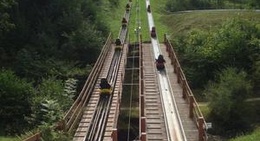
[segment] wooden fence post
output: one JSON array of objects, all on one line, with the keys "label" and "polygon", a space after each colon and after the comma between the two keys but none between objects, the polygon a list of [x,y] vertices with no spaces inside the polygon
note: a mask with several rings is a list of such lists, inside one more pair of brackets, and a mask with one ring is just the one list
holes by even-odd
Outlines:
[{"label": "wooden fence post", "polygon": [[180,82],[180,66],[177,66],[176,69],[177,81],[179,84]]},{"label": "wooden fence post", "polygon": [[204,141],[204,128],[203,127],[204,121],[202,117],[200,117],[198,118],[198,122],[199,128],[198,126],[199,134],[199,141]]},{"label": "wooden fence post", "polygon": [[190,106],[190,111],[189,112],[190,118],[193,118],[194,116],[193,110],[194,108],[194,97],[193,96],[189,96],[189,100],[190,104],[189,102]]},{"label": "wooden fence post", "polygon": [[141,117],[145,116],[144,115],[144,95],[141,95],[141,108],[140,106],[141,110]]},{"label": "wooden fence post", "polygon": [[186,99],[187,91],[187,85],[185,85],[187,84],[183,85],[183,97],[182,95],[183,99]]},{"label": "wooden fence post", "polygon": [[141,133],[141,139],[139,140],[143,141],[146,141],[146,133]]},{"label": "wooden fence post", "polygon": [[112,141],[118,141],[117,138],[118,137],[117,130],[115,127],[112,132]]},{"label": "wooden fence post", "polygon": [[146,130],[146,117],[141,117],[141,132],[145,132]]}]

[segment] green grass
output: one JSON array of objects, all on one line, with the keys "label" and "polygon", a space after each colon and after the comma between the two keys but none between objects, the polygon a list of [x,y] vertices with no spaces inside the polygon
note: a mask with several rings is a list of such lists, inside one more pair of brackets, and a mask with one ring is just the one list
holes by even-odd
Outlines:
[{"label": "green grass", "polygon": [[[130,14],[131,14],[130,19],[128,22],[128,26],[129,30],[128,29],[129,36],[128,40],[130,40],[130,42],[135,42],[137,41],[135,29],[139,28],[138,27],[137,19],[140,19],[140,24],[141,28],[140,32],[144,35],[145,40],[148,40],[150,36],[149,35],[146,11],[145,2],[146,1],[140,0],[134,0],[136,1],[132,1],[131,9]],[[107,22],[111,31],[113,38],[113,39],[117,38],[120,30],[121,25],[121,21],[125,13],[125,7],[128,2],[128,0],[121,0],[123,1],[119,1],[119,5],[116,7],[117,6],[112,7],[104,6],[103,10],[103,14],[101,14],[102,19]],[[140,14],[139,16],[137,9],[139,3],[140,9]],[[104,1],[104,3],[109,3],[105,1]]]},{"label": "green grass", "polygon": [[[133,1],[131,13],[131,19],[129,27],[129,34],[131,43],[136,41],[136,37],[135,29],[139,28],[138,27],[138,18],[140,21],[142,38],[143,42],[149,42],[150,40],[150,29],[149,29],[147,13],[146,2],[145,0],[135,0],[137,1]],[[156,29],[157,35],[160,42],[162,42],[164,34],[167,33],[168,29],[166,25],[163,23],[161,19],[165,3],[168,1],[166,0],[162,0],[160,1],[150,1],[151,9],[151,11],[153,15],[154,22]],[[138,13],[137,6],[138,8],[138,3],[140,8],[140,13]]]},{"label": "green grass", "polygon": [[154,22],[156,29],[157,37],[159,41],[159,42],[163,42],[164,38],[164,34],[170,34],[169,31],[170,27],[167,26],[163,21],[164,15],[168,13],[165,11],[165,7],[166,3],[168,0],[150,0],[151,11],[153,15]]},{"label": "green grass", "polygon": [[253,133],[247,135],[243,135],[239,137],[237,137],[233,139],[229,140],[230,141],[259,141],[260,139],[260,128],[256,129]]},{"label": "green grass", "polygon": [[19,140],[17,138],[11,137],[0,137],[0,141],[10,141]]},{"label": "green grass", "polygon": [[[140,34],[142,34],[142,40],[144,41],[148,41],[150,37],[149,34],[149,29],[147,20],[147,16],[145,2],[144,0],[134,0],[136,1],[132,1],[131,18],[129,26],[129,36],[130,42],[137,42],[137,39],[135,29],[137,29],[139,28],[138,24],[140,24]],[[139,9],[138,11],[138,7],[139,5]]]},{"label": "green grass", "polygon": [[[137,41],[135,29],[138,29],[138,21],[140,21],[140,26],[141,28],[140,33],[142,34],[142,38],[143,42],[150,41],[150,33],[147,19],[147,13],[146,4],[145,0],[134,0],[136,1],[132,1],[131,10],[131,15],[130,20],[128,25],[129,27],[129,36],[128,40],[130,40],[130,42],[135,42]],[[112,7],[104,6],[103,11],[106,14],[101,14],[101,16],[109,25],[113,38],[113,39],[117,38],[121,25],[121,21],[125,12],[125,7],[128,1],[129,0],[121,0],[123,1],[119,1],[119,5],[117,8],[116,6]],[[168,0],[162,0],[160,1],[150,1],[151,6],[153,15],[154,21],[155,26],[158,27],[156,30],[159,41],[163,42],[163,38],[164,34],[169,32],[169,29],[161,19],[164,12],[164,6],[167,1]],[[105,1],[104,1],[104,3],[109,3]],[[139,12],[138,9],[138,4],[139,6]]]},{"label": "green grass", "polygon": [[200,102],[199,104],[198,102],[200,110],[205,119],[207,119],[210,112],[210,110],[207,103],[205,102]]},{"label": "green grass", "polygon": [[106,0],[104,0],[103,3],[105,3],[105,4],[102,9],[103,9],[102,13],[100,13],[101,18],[102,16],[103,21],[108,23],[110,30],[112,34],[113,39],[116,39],[118,36],[121,25],[121,21],[124,15],[126,8],[125,10],[126,5],[128,2],[128,0],[120,0],[118,6],[109,7],[109,2]]},{"label": "green grass", "polygon": [[165,25],[167,25],[169,31],[172,38],[177,35],[184,34],[195,28],[203,30],[209,30],[212,28],[217,28],[225,21],[232,18],[237,18],[246,19],[253,22],[257,22],[260,23],[260,14],[259,12],[249,11],[195,11],[193,12],[179,13],[175,13],[162,16],[161,20],[162,20]]}]

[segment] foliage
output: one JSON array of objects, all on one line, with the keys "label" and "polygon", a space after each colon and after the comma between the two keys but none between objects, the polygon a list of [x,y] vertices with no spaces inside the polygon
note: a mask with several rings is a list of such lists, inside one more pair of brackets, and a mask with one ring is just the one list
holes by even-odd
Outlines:
[{"label": "foliage", "polygon": [[116,8],[119,4],[119,0],[109,0],[109,1],[111,5],[112,6],[116,6]]},{"label": "foliage", "polygon": [[[155,27],[158,27],[159,25],[159,28],[156,28],[156,35],[159,42],[163,42],[164,38],[164,34],[169,34],[170,32],[168,28],[165,24],[162,19],[163,19],[163,14],[165,14],[165,10],[164,8],[167,1],[168,0],[161,0],[159,1],[150,1],[150,5],[152,6],[152,11]],[[149,35],[148,36],[149,41],[150,39],[150,34],[143,34],[148,32],[144,31],[143,31],[142,38],[143,42],[145,40],[145,36]],[[149,31],[148,25],[146,26],[143,22],[142,25],[142,30],[144,30],[144,28],[147,28]],[[141,20],[142,20],[144,16],[142,15],[140,16],[142,17]],[[148,13],[144,13],[145,17],[147,14]],[[168,18],[164,19],[167,20],[167,19]]]},{"label": "foliage", "polygon": [[253,64],[257,59],[257,53],[258,55],[260,50],[259,41],[259,30],[254,23],[250,23],[246,21],[239,19],[234,19],[224,22],[223,24],[219,29],[208,32],[203,31],[194,29],[185,37],[177,37],[175,43],[177,52],[181,55],[180,59],[182,64],[185,64],[184,69],[186,75],[192,87],[201,87],[206,84],[208,80],[214,79],[215,73],[220,70],[229,66],[235,67],[239,69],[243,69],[247,72],[251,72]]},{"label": "foliage", "polygon": [[[214,80],[217,73],[231,64],[229,60],[220,63],[220,62],[215,65],[221,66],[214,70],[206,67],[203,69],[198,69],[197,65],[202,65],[204,56],[197,54],[203,49],[201,48],[208,47],[203,45],[210,40],[217,39],[217,35],[220,35],[220,29],[224,28],[224,25],[238,23],[240,22],[240,27],[245,30],[245,33],[241,32],[242,34],[246,34],[246,47],[243,48],[247,51],[235,54],[238,59],[241,53],[243,57],[245,53],[251,52],[252,54],[248,55],[248,57],[251,61],[247,62],[252,66],[247,65],[247,70],[243,68],[241,69],[247,72],[247,78],[251,80],[254,87],[259,87],[255,89],[255,96],[259,96],[258,90],[260,85],[255,83],[260,80],[257,74],[259,74],[259,65],[257,65],[259,61],[258,54],[260,54],[259,45],[259,26],[260,17],[259,12],[251,11],[231,10],[233,11],[197,11],[182,13],[174,13],[170,15],[162,16],[161,20],[168,25],[170,33],[169,35],[173,42],[174,48],[177,52],[178,57],[181,64],[185,71],[185,74],[190,84],[192,84],[192,89],[197,99],[197,94],[201,94],[201,92],[196,92],[193,90],[204,89],[204,85],[210,80]],[[251,117],[255,119],[248,121],[254,124],[259,124],[259,104],[259,100],[254,102],[248,102],[248,108],[251,113],[248,116],[255,114]],[[203,105],[201,110],[203,111],[204,116],[209,123],[214,121],[206,115],[209,111],[208,108]],[[228,37],[218,40],[226,42],[233,37],[230,31],[231,36],[226,36]],[[212,73],[211,78],[205,77],[195,77],[201,74],[200,76],[205,76],[209,74],[207,73]],[[225,30],[233,30],[231,25]],[[201,78],[204,80],[204,84],[199,83]],[[208,132],[213,133],[213,129],[209,129]],[[188,43],[188,39],[191,43],[193,40],[194,44]],[[204,59],[205,63],[206,62],[212,61]],[[248,32],[247,28],[250,29],[251,33]],[[213,123],[213,127],[215,131],[215,124]],[[236,46],[232,48],[236,51]],[[221,54],[225,55],[225,52],[221,52]],[[218,50],[218,48],[214,48],[213,50]],[[192,35],[193,39],[189,39]],[[205,72],[205,69],[210,70]],[[201,70],[205,73],[200,73]],[[240,39],[237,39],[239,43]],[[212,55],[216,55],[213,52]],[[227,64],[224,66],[221,64]],[[233,63],[238,64],[239,62]],[[204,109],[206,109],[204,113]],[[232,26],[236,27],[235,25]],[[237,128],[240,129],[241,127]]]},{"label": "foliage", "polygon": [[[255,55],[255,61],[253,62],[252,69],[252,79],[254,86],[254,88],[257,92],[260,88],[260,55],[259,53],[260,51],[257,51],[255,52],[259,54],[257,55]],[[259,39],[258,42],[260,41]],[[259,44],[260,46],[260,43],[258,43]]]},{"label": "foliage", "polygon": [[21,79],[15,75],[12,71],[8,70],[4,70],[2,69],[0,73],[0,98],[1,108],[0,112],[1,122],[0,120],[1,129],[5,129],[5,134],[10,134],[19,133],[23,131],[25,129],[22,129],[28,125],[28,124],[25,117],[30,115],[32,111],[31,110],[32,97],[34,96],[34,92],[31,84],[26,82],[25,80]]},{"label": "foliage", "polygon": [[[0,128],[11,134],[25,131],[30,128],[36,128],[41,124],[46,124],[50,125],[62,117],[65,112],[71,105],[75,96],[77,84],[76,80],[68,78],[86,79],[92,65],[96,60],[107,36],[109,30],[106,22],[100,17],[101,5],[103,5],[102,0],[81,0],[77,1],[73,0],[47,0],[43,1],[27,0],[22,1],[16,0],[5,0],[0,2],[0,63],[1,67],[13,69],[14,73],[10,73],[11,79],[7,81],[4,77],[7,74],[0,75],[6,82],[0,84],[4,86],[0,88],[1,100],[1,119]],[[7,118],[7,113],[11,115],[19,114],[16,119],[11,118]],[[119,3],[119,0],[110,0],[111,5]],[[14,106],[7,105],[8,99],[10,103],[15,103]],[[24,80],[19,78],[15,75],[32,82],[28,83]],[[5,112],[8,108],[11,113]],[[26,85],[30,85],[30,88],[26,88]],[[12,102],[17,100],[20,102]],[[35,89],[32,88],[32,83]],[[24,97],[25,93],[28,96]],[[18,107],[16,104],[20,104]]]},{"label": "foliage", "polygon": [[72,140],[72,136],[69,135],[69,134],[59,131],[55,131],[52,129],[47,125],[42,125],[40,129],[41,129],[42,133],[41,136],[42,134],[41,140],[44,141],[70,141]]},{"label": "foliage", "polygon": [[[66,80],[64,89],[63,96],[67,97],[69,100],[73,99],[75,96],[77,87],[77,83],[78,81],[76,79],[70,78]],[[68,102],[64,103],[63,103],[65,108],[63,109],[67,110],[71,105],[71,103],[66,103]],[[72,100],[71,102],[73,102]]]},{"label": "foliage", "polygon": [[[108,34],[108,29],[106,25],[98,16],[98,2],[92,0],[90,1],[57,0],[49,1],[40,1],[28,0],[26,1],[16,1],[17,4],[9,4],[7,8],[3,8],[3,12],[7,13],[15,28],[11,28],[2,34],[0,41],[1,46],[0,49],[1,54],[0,61],[1,66],[13,68],[17,73],[23,77],[33,76],[32,79],[38,79],[46,74],[53,73],[48,71],[54,68],[56,73],[63,74],[65,72],[60,72],[59,68],[51,63],[58,61],[70,62],[76,62],[77,67],[83,67],[87,64],[92,64],[96,59],[105,38]],[[11,2],[11,0],[3,2]],[[22,64],[22,66],[16,65],[18,64]],[[91,54],[89,56],[85,54]]]},{"label": "foliage", "polygon": [[46,123],[51,125],[59,120],[69,108],[73,102],[73,99],[76,92],[75,90],[76,88],[76,80],[72,79],[68,79],[65,84],[65,86],[63,86],[63,82],[59,80],[58,80],[54,77],[46,79],[43,79],[42,83],[37,87],[37,91],[38,95],[39,96],[35,97],[34,102],[32,108],[34,113],[30,116],[29,120],[31,123],[31,125],[37,126],[37,125]]},{"label": "foliage", "polygon": [[167,4],[166,5],[167,10],[174,12],[179,11],[191,10],[198,9],[232,9],[258,9],[260,6],[260,5],[259,1],[255,0],[248,0],[244,1],[238,0],[168,0]]},{"label": "foliage", "polygon": [[43,58],[39,53],[27,50],[28,49],[21,49],[18,53],[16,57],[16,60],[14,68],[13,68],[17,73],[20,76],[27,78],[32,81],[36,80],[37,82],[42,77],[46,77],[49,75],[55,75],[59,76],[60,75],[65,74],[66,71],[62,71],[61,69],[62,67],[58,65],[54,58]]},{"label": "foliage", "polygon": [[41,113],[43,120],[41,121],[42,123],[43,124],[51,124],[56,122],[60,119],[63,114],[61,107],[57,100],[47,100],[47,99],[41,103],[41,107],[43,108],[40,109],[42,114]]},{"label": "foliage", "polygon": [[75,77],[77,78],[85,76],[88,74],[91,69],[91,65],[86,65],[86,67],[83,67],[83,65],[79,65],[80,63],[76,60],[72,60],[68,61],[58,60],[53,57],[45,58],[41,57],[38,53],[26,50],[27,49],[23,49],[18,52],[18,53],[16,57],[17,58],[13,69],[17,72],[16,74],[22,77],[28,78],[28,80],[33,81],[37,84],[41,82],[41,77],[55,76],[60,79],[65,79],[69,77]]},{"label": "foliage", "polygon": [[239,136],[233,139],[229,140],[230,141],[255,141],[260,140],[260,129],[258,128],[255,130],[253,130],[255,131],[247,135],[241,136],[242,137]]},{"label": "foliage", "polygon": [[18,139],[13,137],[0,137],[0,140],[3,141],[18,141]]},{"label": "foliage", "polygon": [[62,50],[64,50],[65,55],[68,59],[77,61],[77,60],[81,61],[78,63],[83,64],[96,62],[95,61],[99,53],[99,49],[101,49],[96,47],[101,47],[103,44],[104,38],[101,38],[101,33],[94,29],[96,28],[85,21],[84,24],[82,24],[81,28],[70,35],[67,36],[69,40],[70,41],[66,44],[62,46]]},{"label": "foliage", "polygon": [[244,101],[248,98],[251,92],[251,87],[250,83],[246,78],[247,76],[245,72],[240,72],[236,69],[232,68],[227,68],[218,74],[217,81],[214,83],[209,83],[208,87],[206,88],[205,93],[209,101],[210,115],[210,120],[212,120],[215,132],[227,135],[233,135],[251,129],[250,120],[250,115],[251,111],[250,110],[247,102]]},{"label": "foliage", "polygon": [[8,12],[8,11],[12,6],[16,4],[15,0],[3,0],[5,1],[0,1],[0,38],[3,32],[6,32],[15,27],[15,25],[11,22],[10,15]]}]

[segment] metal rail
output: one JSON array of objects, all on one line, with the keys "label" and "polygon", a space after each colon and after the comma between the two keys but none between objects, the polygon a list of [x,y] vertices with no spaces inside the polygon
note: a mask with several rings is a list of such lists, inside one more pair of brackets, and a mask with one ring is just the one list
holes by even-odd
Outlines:
[{"label": "metal rail", "polygon": [[107,76],[108,70],[110,66],[114,52],[113,46],[110,46],[110,50],[104,61],[104,63],[103,67],[99,68],[101,71],[95,83],[93,83],[94,88],[93,88],[94,90],[90,92],[91,94],[89,100],[84,107],[82,112],[82,116],[80,117],[80,121],[78,121],[79,123],[77,124],[78,126],[76,131],[75,132],[73,140],[83,141],[89,129],[90,124],[96,110],[100,95],[99,86],[99,80]]},{"label": "metal rail", "polygon": [[90,129],[87,135],[84,140],[87,141],[101,141],[103,137],[104,132],[106,124],[108,112],[109,112],[109,104],[111,101],[110,97],[109,100],[105,100],[99,101],[98,105],[96,109],[95,114],[93,117],[92,123],[90,127],[91,131]]},{"label": "metal rail", "polygon": [[[128,28],[130,19],[130,15],[132,4],[133,3],[129,1],[127,4],[126,8],[124,15],[123,19],[124,18],[125,18],[127,23],[126,26],[121,25],[123,26],[121,26],[119,31],[118,38],[120,41],[120,45],[124,44],[125,43],[128,31]],[[129,7],[128,9],[127,7],[128,5]]]},{"label": "metal rail", "polygon": [[[100,141],[102,140],[105,129],[106,124],[109,111],[113,95],[113,91],[111,95],[108,99],[100,99],[96,108],[96,110],[93,117],[92,118],[91,123],[87,132],[84,140],[87,141]],[[114,55],[110,66],[108,72],[107,78],[113,88],[116,86],[116,81],[120,64],[122,55],[122,53],[118,51],[116,51]]]}]

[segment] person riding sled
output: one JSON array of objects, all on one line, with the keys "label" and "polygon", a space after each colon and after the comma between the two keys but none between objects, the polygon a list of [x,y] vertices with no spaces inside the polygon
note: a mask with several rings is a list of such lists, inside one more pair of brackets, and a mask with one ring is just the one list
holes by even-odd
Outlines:
[{"label": "person riding sled", "polygon": [[107,98],[111,93],[111,86],[108,82],[106,78],[102,78],[101,80],[100,87],[100,97],[103,98]]},{"label": "person riding sled", "polygon": [[156,64],[157,70],[164,70],[165,68],[164,62],[165,63],[166,62],[163,56],[163,55],[160,54],[156,60]]}]

